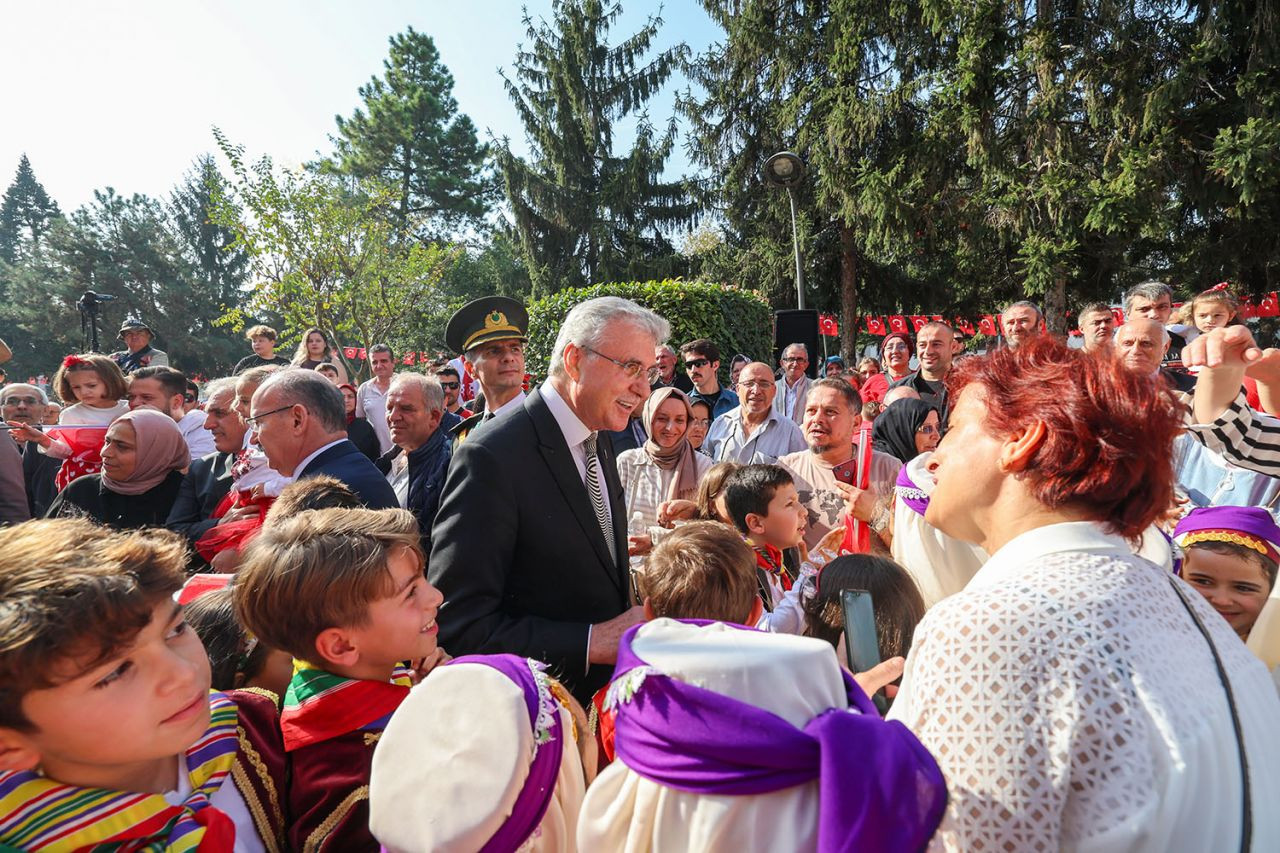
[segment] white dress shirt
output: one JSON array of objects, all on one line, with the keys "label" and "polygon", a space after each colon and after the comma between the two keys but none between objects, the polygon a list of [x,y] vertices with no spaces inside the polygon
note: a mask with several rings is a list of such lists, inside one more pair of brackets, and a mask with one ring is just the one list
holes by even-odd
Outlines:
[{"label": "white dress shirt", "polygon": [[[499,417],[521,407],[522,407],[527,395],[522,389],[515,397],[503,404],[493,411],[493,417]],[[489,411],[488,404],[486,401],[486,411]],[[568,410],[566,405],[565,409]]]},{"label": "white dress shirt", "polygon": [[742,464],[772,464],[781,456],[807,449],[807,444],[799,427],[775,409],[771,409],[767,420],[747,435],[742,422],[742,407],[740,406],[725,413],[714,420],[704,442],[704,448],[715,461],[733,461]]},{"label": "white dress shirt", "polygon": [[[889,717],[904,722],[934,755],[948,782],[948,806],[932,847],[950,850],[1186,851],[1237,850],[1240,846],[1242,787],[1238,752],[1226,696],[1209,647],[1162,569],[1134,555],[1126,542],[1088,521],[1050,525],[1019,535],[995,553],[960,592],[933,606],[916,629],[901,688]],[[1250,769],[1254,850],[1280,850],[1280,716],[1280,699],[1267,671],[1202,596],[1178,579],[1217,647],[1236,699]]]},{"label": "white dress shirt", "polygon": [[390,435],[386,411],[390,381],[385,391],[379,386],[375,378],[366,381],[358,387],[356,397],[356,415],[365,418],[373,428],[379,442],[380,454],[386,454],[393,445]]}]

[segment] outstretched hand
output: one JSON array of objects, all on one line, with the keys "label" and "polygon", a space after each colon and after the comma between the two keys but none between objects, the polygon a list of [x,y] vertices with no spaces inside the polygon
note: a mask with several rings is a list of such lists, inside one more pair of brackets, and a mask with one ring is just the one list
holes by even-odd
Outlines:
[{"label": "outstretched hand", "polygon": [[1182,362],[1189,367],[1200,367],[1209,369],[1246,367],[1264,358],[1264,353],[1258,347],[1249,329],[1241,324],[1212,330],[1199,336],[1182,350]]}]

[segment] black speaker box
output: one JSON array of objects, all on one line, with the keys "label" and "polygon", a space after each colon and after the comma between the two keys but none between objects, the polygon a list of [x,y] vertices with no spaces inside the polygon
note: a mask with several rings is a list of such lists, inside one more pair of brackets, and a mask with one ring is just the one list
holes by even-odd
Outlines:
[{"label": "black speaker box", "polygon": [[792,310],[777,311],[775,317],[774,367],[780,367],[781,352],[788,346],[794,343],[804,344],[808,351],[809,359],[807,374],[810,378],[817,378],[821,367],[822,353],[819,337],[819,316],[816,310]]}]

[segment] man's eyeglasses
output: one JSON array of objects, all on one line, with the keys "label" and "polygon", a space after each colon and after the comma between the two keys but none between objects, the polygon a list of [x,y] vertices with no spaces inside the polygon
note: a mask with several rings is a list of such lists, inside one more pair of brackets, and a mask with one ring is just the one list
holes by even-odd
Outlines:
[{"label": "man's eyeglasses", "polygon": [[35,406],[39,405],[43,402],[37,397],[26,397],[10,396],[4,398],[0,405],[12,406],[17,405]]},{"label": "man's eyeglasses", "polygon": [[583,345],[583,349],[618,366],[628,378],[633,379],[640,375],[643,372],[647,374],[651,369],[640,361],[636,360],[621,361],[606,355],[590,347]]},{"label": "man's eyeglasses", "polygon": [[808,359],[805,357],[796,357],[786,357],[781,359],[781,363],[807,363]]},{"label": "man's eyeglasses", "polygon": [[440,382],[442,389],[447,390],[454,390],[460,388],[460,383],[456,381],[450,382]]},{"label": "man's eyeglasses", "polygon": [[710,360],[706,358],[698,358],[690,360],[684,362],[686,369],[700,368],[710,364]]},{"label": "man's eyeglasses", "polygon": [[188,394],[184,396],[184,401],[188,404],[194,404],[197,400],[195,396],[196,395]]},{"label": "man's eyeglasses", "polygon": [[745,389],[760,389],[762,390],[774,387],[776,383],[771,380],[751,380],[749,381],[739,381],[739,387]]},{"label": "man's eyeglasses", "polygon": [[256,429],[260,426],[260,421],[265,418],[271,415],[292,409],[294,404],[290,404],[273,410],[249,417],[245,419],[245,423],[250,427]]}]

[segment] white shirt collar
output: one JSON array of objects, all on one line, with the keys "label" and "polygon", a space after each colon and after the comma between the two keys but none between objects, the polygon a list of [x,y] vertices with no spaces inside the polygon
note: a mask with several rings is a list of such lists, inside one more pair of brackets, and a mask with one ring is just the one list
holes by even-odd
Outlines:
[{"label": "white shirt collar", "polygon": [[1017,536],[992,555],[966,586],[967,590],[986,588],[1008,580],[1031,563],[1048,555],[1069,552],[1100,554],[1108,553],[1132,558],[1134,551],[1122,537],[1106,533],[1098,523],[1085,521],[1057,523],[1033,529]]},{"label": "white shirt collar", "polygon": [[294,467],[292,476],[296,479],[300,473],[304,471],[309,464],[318,456],[327,450],[348,439],[344,436],[343,437],[322,446],[305,457]]},{"label": "white shirt collar", "polygon": [[540,394],[555,419],[560,430],[570,448],[578,447],[594,432],[585,426],[548,380],[540,388]]},{"label": "white shirt collar", "polygon": [[526,396],[525,392],[522,390],[514,397],[492,412],[495,417],[502,415],[509,412],[518,407],[522,406]]}]

